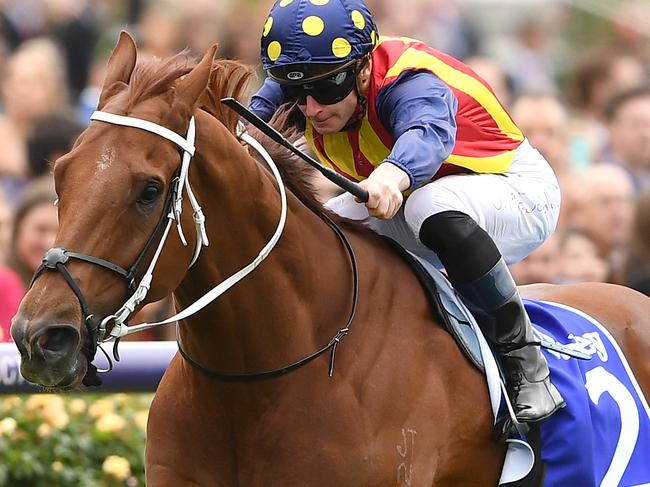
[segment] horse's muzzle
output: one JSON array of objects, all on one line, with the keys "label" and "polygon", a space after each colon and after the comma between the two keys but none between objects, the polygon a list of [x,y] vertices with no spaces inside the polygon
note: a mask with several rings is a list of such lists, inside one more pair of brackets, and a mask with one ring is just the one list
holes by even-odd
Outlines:
[{"label": "horse's muzzle", "polygon": [[81,337],[78,329],[69,324],[35,324],[19,315],[14,318],[11,333],[21,355],[21,372],[24,378],[30,382],[52,388],[64,388],[77,381],[77,376],[80,372],[79,353]]}]

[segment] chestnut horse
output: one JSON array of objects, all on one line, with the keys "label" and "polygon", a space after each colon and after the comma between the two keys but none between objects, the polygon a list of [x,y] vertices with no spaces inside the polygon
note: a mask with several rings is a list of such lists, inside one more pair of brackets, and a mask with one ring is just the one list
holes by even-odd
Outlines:
[{"label": "chestnut horse", "polygon": [[[349,226],[343,230],[355,253],[358,272],[358,306],[347,337],[336,332],[345,328],[356,300],[350,252],[297,181],[289,192],[286,226],[277,245],[255,271],[214,302],[179,324],[179,335],[186,354],[208,370],[250,373],[280,368],[306,357],[330,342],[339,344],[331,378],[332,349],[289,373],[258,381],[218,381],[178,355],[173,359],[157,391],[150,410],[146,450],[146,477],[150,486],[489,486],[498,483],[506,447],[492,439],[493,421],[485,381],[434,317],[425,293],[409,266],[380,238],[365,228]],[[111,315],[123,302],[127,286],[116,270],[151,260],[179,162],[178,145],[146,130],[93,120],[70,152],[55,162],[60,227],[55,247],[95,258],[96,262],[60,255],[50,263],[69,272],[41,272],[24,299],[11,330],[22,355],[22,374],[30,381],[59,391],[78,387],[84,377],[97,334],[92,317]],[[136,46],[129,35],[122,33],[109,61],[98,110],[151,121],[178,134],[187,134],[191,116],[196,120],[196,149],[188,179],[206,214],[209,243],[192,267],[196,234],[186,230],[187,246],[175,231],[170,232],[157,264],[148,300],[153,301],[173,292],[178,309],[183,309],[254,259],[273,233],[282,210],[279,188],[267,167],[256,161],[235,135],[235,117],[217,102],[223,96],[238,96],[251,71],[235,62],[214,61],[214,46],[196,66],[180,57],[136,64]],[[533,289],[535,296],[578,307],[604,323],[623,347],[643,389],[650,392],[650,300],[627,289],[604,284]],[[181,227],[192,230],[192,209],[186,200]],[[137,266],[135,278],[142,277],[143,267]]]}]

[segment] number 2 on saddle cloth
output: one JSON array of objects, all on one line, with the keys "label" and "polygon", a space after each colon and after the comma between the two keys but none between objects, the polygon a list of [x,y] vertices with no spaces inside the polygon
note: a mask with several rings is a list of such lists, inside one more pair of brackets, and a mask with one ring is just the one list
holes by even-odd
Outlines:
[{"label": "number 2 on saddle cloth", "polygon": [[546,486],[633,486],[650,485],[650,408],[621,350],[607,330],[591,317],[577,310],[561,305],[536,301],[526,301],[526,307],[537,334],[542,340],[559,343],[590,355],[590,360],[576,360],[552,350],[544,350],[550,367],[552,380],[568,404],[541,424],[541,440],[542,460],[546,467]]}]

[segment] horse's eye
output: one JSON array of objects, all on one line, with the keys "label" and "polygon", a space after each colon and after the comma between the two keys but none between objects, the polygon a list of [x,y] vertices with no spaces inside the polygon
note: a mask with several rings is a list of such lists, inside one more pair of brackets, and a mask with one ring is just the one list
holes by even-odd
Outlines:
[{"label": "horse's eye", "polygon": [[162,193],[162,187],[160,183],[152,181],[146,183],[139,196],[137,202],[143,205],[150,205],[155,202]]}]

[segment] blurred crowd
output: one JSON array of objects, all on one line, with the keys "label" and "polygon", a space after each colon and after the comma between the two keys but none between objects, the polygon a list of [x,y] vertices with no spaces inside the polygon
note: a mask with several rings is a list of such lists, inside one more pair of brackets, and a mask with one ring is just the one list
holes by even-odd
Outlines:
[{"label": "blurred crowd", "polygon": [[[530,141],[550,161],[562,186],[563,198],[560,222],[554,236],[511,270],[520,285],[536,282],[563,283],[596,281],[626,284],[650,296],[650,1],[607,0],[597,14],[579,6],[601,2],[518,0],[367,0],[381,34],[412,36],[465,61],[492,86]],[[0,0],[0,277],[0,341],[7,340],[10,319],[45,251],[52,246],[58,227],[51,163],[70,148],[96,106],[106,61],[120,29],[127,29],[138,41],[140,56],[166,57],[186,48],[198,56],[217,41],[221,57],[240,59],[259,68],[259,35],[273,0]],[[153,320],[172,311],[169,299],[145,308],[138,320]],[[156,339],[173,337],[172,328],[136,338]]]}]

